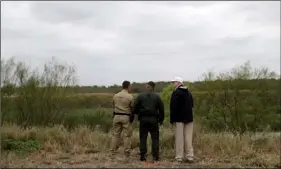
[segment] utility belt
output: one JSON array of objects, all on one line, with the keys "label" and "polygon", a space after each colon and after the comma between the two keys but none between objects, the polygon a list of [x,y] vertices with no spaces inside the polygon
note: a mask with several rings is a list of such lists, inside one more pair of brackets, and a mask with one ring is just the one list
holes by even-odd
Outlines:
[{"label": "utility belt", "polygon": [[128,116],[130,118],[130,122],[131,124],[134,120],[134,115],[133,114],[123,113],[119,113],[113,112],[113,117],[116,115],[121,115]]},{"label": "utility belt", "polygon": [[131,116],[131,114],[125,113],[118,113],[114,112],[113,115],[122,115]]}]

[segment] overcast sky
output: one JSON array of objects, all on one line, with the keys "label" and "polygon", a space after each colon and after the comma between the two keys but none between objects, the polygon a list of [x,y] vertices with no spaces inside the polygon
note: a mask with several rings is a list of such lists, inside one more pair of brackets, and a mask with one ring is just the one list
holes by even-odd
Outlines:
[{"label": "overcast sky", "polygon": [[174,2],[170,1],[154,2],[135,2],[131,1],[115,2],[74,1],[62,2],[14,2],[1,2],[1,57],[6,59],[13,56],[17,59],[25,61],[33,66],[40,66],[54,55],[57,59],[75,65],[80,85],[120,84],[124,80],[136,81],[163,80],[169,80],[175,76],[180,76],[189,81],[195,81],[207,70],[224,71],[250,60],[253,66],[265,66],[280,73],[280,1],[270,2],[236,2],[232,1],[218,2]]}]

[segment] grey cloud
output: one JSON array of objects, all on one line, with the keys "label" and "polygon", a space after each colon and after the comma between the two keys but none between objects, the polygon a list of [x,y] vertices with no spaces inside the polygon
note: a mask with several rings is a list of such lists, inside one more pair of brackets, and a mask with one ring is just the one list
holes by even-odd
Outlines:
[{"label": "grey cloud", "polygon": [[[236,63],[242,60],[243,58],[254,61],[258,58],[259,60],[278,59],[280,55],[280,40],[274,39],[276,40],[267,40],[266,42],[258,37],[254,36],[250,36],[246,37],[227,37],[222,39],[218,41],[214,41],[213,45],[203,46],[197,45],[193,46],[194,52],[199,52],[196,54],[200,55],[200,51],[203,54],[207,54],[201,59],[211,62],[215,60],[220,62],[235,61]],[[256,47],[259,46],[259,48]]]},{"label": "grey cloud", "polygon": [[176,21],[171,18],[165,18],[157,16],[143,16],[139,18],[139,19],[134,29],[122,30],[120,33],[125,40],[121,40],[120,47],[126,49],[124,52],[137,56],[142,57],[151,57],[162,58],[166,56],[169,57],[177,55],[177,54],[184,55],[186,50],[193,50],[189,47],[193,44],[199,44],[203,45],[207,43],[205,32],[206,28],[202,25],[191,25],[187,27],[179,21]]},{"label": "grey cloud", "polygon": [[197,7],[207,6],[212,5],[217,3],[219,2],[213,1],[204,1],[206,2],[202,1],[168,1],[164,2],[166,1],[161,1],[167,5],[172,6],[178,7],[179,6],[185,6],[187,5]]},{"label": "grey cloud", "polygon": [[[54,2],[33,2],[30,7],[30,11],[33,17],[37,19],[38,20],[42,20],[50,22],[55,24],[63,22],[67,22],[71,21],[72,22],[78,20],[90,18],[92,17],[92,13],[90,9],[88,8],[87,10],[88,5],[87,4],[83,4],[83,6],[84,10],[79,10],[79,2],[72,1],[66,2],[56,2],[52,1]],[[88,3],[90,2],[85,2]]]},{"label": "grey cloud", "polygon": [[257,22],[263,24],[278,24],[280,27],[280,1],[261,1],[259,2],[249,2],[245,3],[241,2],[237,2],[237,4],[234,9],[235,10],[244,14],[247,15],[248,21],[251,22]]},{"label": "grey cloud", "polygon": [[[237,3],[231,2],[130,2],[77,2],[30,2],[29,10],[30,16],[26,25],[20,28],[22,20],[3,15],[2,33],[1,40],[1,55],[17,55],[23,60],[31,59],[34,66],[55,55],[60,59],[76,65],[80,84],[92,85],[97,84],[108,84],[120,83],[125,79],[136,81],[159,80],[168,80],[174,76],[181,76],[188,80],[197,80],[201,74],[212,68],[221,71],[242,63],[249,60],[256,65],[264,65],[279,71],[280,43],[280,34],[268,39],[266,30],[252,32],[255,28],[280,27],[280,10],[275,3],[257,2],[241,2]],[[191,6],[198,9],[222,4],[229,4],[227,16],[236,18],[232,22],[224,23],[224,13],[220,13],[210,21],[206,19],[212,12],[205,14],[193,14],[177,13],[184,6]],[[249,19],[244,24],[235,22],[240,20],[239,16],[244,16]],[[236,30],[235,24],[239,24],[241,28]],[[230,29],[232,24],[234,28]]]},{"label": "grey cloud", "polygon": [[11,29],[6,28],[2,28],[1,31],[2,37],[1,35],[2,40],[8,39],[10,40],[14,39],[16,40],[29,38],[29,36],[24,33],[24,32]]},{"label": "grey cloud", "polygon": [[116,14],[121,13],[122,7],[121,2],[100,2],[86,1],[82,3],[78,1],[57,2],[53,1],[54,2],[33,2],[30,7],[31,13],[34,18],[40,21],[44,21],[55,24],[64,23],[83,24],[87,24],[92,26],[92,27],[101,29],[108,28],[116,18],[115,19]]},{"label": "grey cloud", "polygon": [[[62,61],[67,61],[70,65],[74,65],[77,69],[77,73],[80,78],[80,83],[87,84],[88,82],[93,83],[91,79],[80,77],[88,74],[88,73],[92,76],[99,76],[107,65],[109,60],[102,55],[94,54],[81,49],[74,46],[70,43],[61,38],[60,36],[56,35],[45,34],[44,32],[31,30],[22,32],[18,30],[10,30],[6,27],[3,32],[1,32],[5,35],[1,37],[2,44],[1,45],[1,55],[5,58],[13,56],[19,60],[28,62],[31,66],[40,68],[47,61],[54,57]],[[23,36],[15,37],[19,34]]]}]

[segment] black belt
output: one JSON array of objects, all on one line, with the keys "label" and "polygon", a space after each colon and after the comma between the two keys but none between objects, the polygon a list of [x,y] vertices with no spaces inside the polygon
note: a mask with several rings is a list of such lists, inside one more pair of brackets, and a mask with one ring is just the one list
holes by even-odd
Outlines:
[{"label": "black belt", "polygon": [[131,114],[125,113],[118,113],[114,112],[114,115],[122,115],[131,116]]}]

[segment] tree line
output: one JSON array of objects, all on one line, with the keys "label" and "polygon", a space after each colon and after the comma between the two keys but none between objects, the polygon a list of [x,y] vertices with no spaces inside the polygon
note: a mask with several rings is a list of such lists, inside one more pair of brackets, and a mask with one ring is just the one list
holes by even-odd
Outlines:
[{"label": "tree line", "polygon": [[[101,86],[75,86],[74,88],[76,93],[115,93],[119,92],[122,86],[120,85],[115,85],[113,86],[107,86],[109,87]],[[216,81],[211,81],[207,82],[208,84],[208,88],[206,88],[206,82],[201,81],[191,82],[186,81],[185,84],[190,87],[194,91],[200,92],[200,91],[215,90],[218,83],[219,84],[224,82],[221,80],[214,80]],[[237,80],[239,79],[235,80],[239,82],[245,91],[250,90],[248,91],[254,90],[257,86],[257,81],[261,81],[262,79],[257,80],[258,79]],[[269,86],[268,85],[269,90],[276,90],[281,87],[280,86],[280,80],[278,79],[264,79],[263,80],[267,82]],[[145,87],[146,83],[142,83],[134,82],[132,84],[132,92],[134,93],[138,93],[145,92],[146,88]],[[162,82],[155,82],[156,86],[154,91],[158,93],[162,92],[165,87],[171,84],[170,82],[160,81]]]},{"label": "tree line", "polygon": [[[116,92],[120,91],[121,86],[101,87],[97,86],[89,87],[82,87],[76,86],[75,71],[71,66],[60,63],[53,59],[49,62],[45,64],[43,71],[32,68],[24,63],[11,59],[5,61],[1,60],[1,123],[7,122],[11,122],[23,127],[36,126],[48,126],[58,124],[69,125],[73,123],[78,123],[77,120],[83,118],[78,122],[90,124],[94,126],[94,122],[104,124],[110,121],[111,112],[107,112],[108,116],[103,114],[107,111],[99,111],[91,116],[83,114],[81,111],[85,108],[110,108],[112,104],[112,95]],[[202,81],[186,84],[194,94],[196,116],[203,126],[207,129],[211,129],[215,131],[231,131],[241,133],[248,131],[261,131],[268,128],[272,130],[280,130],[280,78],[278,74],[269,70],[268,68],[252,68],[249,62],[246,63],[230,70],[226,72],[219,73],[209,72],[204,75]],[[168,82],[158,82],[156,92],[160,92],[166,107],[169,103],[169,99],[172,89]],[[144,83],[133,83],[133,88],[136,94],[145,90]],[[75,95],[78,93],[112,93],[108,95]],[[69,113],[77,109],[78,114],[70,118]],[[17,97],[13,97],[16,93]]]},{"label": "tree line", "polygon": [[[98,85],[90,86],[82,86],[74,85],[76,86],[59,87],[59,86],[56,88],[71,88],[71,91],[72,89],[74,93],[82,94],[93,93],[115,93],[119,92],[122,87],[121,85],[116,85],[105,87],[107,86],[96,86]],[[248,80],[239,79],[233,80],[240,83],[241,87],[245,92],[255,90],[258,86],[258,82],[264,81],[266,82],[268,86],[268,90],[273,91],[277,91],[280,87],[280,79],[276,79],[272,78],[274,79],[246,79]],[[225,82],[222,80],[213,80],[215,81],[210,81],[206,82],[202,81],[190,82],[187,81],[183,83],[186,85],[195,92],[205,92],[209,90],[216,90],[219,83],[220,84]],[[146,91],[145,87],[146,83],[133,82],[132,85],[132,93],[141,93]],[[7,89],[9,91],[16,95],[16,91],[20,92],[22,88],[15,86],[9,85],[4,83],[1,87],[1,89],[5,94]],[[155,92],[159,93],[162,92],[165,87],[171,84],[172,83],[168,82],[163,81],[161,82],[155,82],[156,84]],[[43,89],[45,87],[41,87],[43,91]],[[208,84],[207,86],[206,88],[206,83]]]}]

